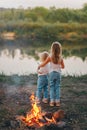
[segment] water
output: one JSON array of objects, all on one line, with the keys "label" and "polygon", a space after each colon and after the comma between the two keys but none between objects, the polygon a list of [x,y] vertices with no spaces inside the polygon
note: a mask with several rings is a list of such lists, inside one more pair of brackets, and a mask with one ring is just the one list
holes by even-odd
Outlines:
[{"label": "water", "polygon": [[[29,49],[27,50],[27,46],[23,47],[24,48],[19,47],[19,45],[17,46],[14,44],[10,45],[12,44],[7,44],[7,45],[3,47],[1,45],[0,50],[0,73],[4,73],[6,75],[11,75],[15,74],[22,75],[28,75],[32,73],[37,73],[38,59],[37,61],[34,57],[36,51],[34,50],[37,50],[38,52],[38,49],[32,50],[34,51],[32,51],[31,46],[28,47]],[[65,75],[70,75],[74,76],[72,75],[78,76],[82,75],[87,74],[87,58],[85,53],[84,56],[85,54],[85,58],[80,57],[73,54],[72,56],[71,54],[66,56],[65,56],[64,60],[65,64],[65,69],[62,70],[62,74]],[[30,52],[34,52],[34,53],[32,56]],[[39,50],[41,49],[39,47],[39,49]],[[73,50],[72,51],[73,53]]]},{"label": "water", "polygon": [[74,56],[70,57],[66,57],[68,58],[64,59],[65,63],[65,69],[63,70],[63,74],[66,75],[73,75],[71,76],[75,75],[73,76],[78,76],[82,75],[87,74],[87,58],[84,62],[81,58]]},{"label": "water", "polygon": [[21,54],[19,49],[16,49],[14,52],[14,58],[11,53],[10,55],[9,52],[6,48],[5,50],[3,50],[1,51],[0,60],[0,65],[1,63],[0,68],[0,73],[2,73],[2,72],[7,75],[17,74],[20,75],[25,75],[25,74],[27,75],[31,73],[36,73],[37,68],[37,64],[38,65],[36,60],[32,57],[29,56],[25,54]]}]

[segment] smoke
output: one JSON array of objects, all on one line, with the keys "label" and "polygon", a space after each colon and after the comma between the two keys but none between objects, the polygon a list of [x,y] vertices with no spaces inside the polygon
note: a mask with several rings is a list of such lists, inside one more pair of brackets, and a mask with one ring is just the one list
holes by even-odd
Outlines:
[{"label": "smoke", "polygon": [[10,79],[9,83],[4,84],[4,87],[5,95],[9,96],[17,94],[22,92],[31,93],[36,91],[36,82],[37,80],[35,75],[24,76],[12,75]]},{"label": "smoke", "polygon": [[5,90],[5,94],[11,96],[9,95],[13,95],[18,92],[18,89],[16,85],[11,85],[7,86]]}]

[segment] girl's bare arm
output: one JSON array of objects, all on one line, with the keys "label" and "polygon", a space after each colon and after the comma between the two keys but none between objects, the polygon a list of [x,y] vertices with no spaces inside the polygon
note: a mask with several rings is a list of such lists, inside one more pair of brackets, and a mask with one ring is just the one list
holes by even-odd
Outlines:
[{"label": "girl's bare arm", "polygon": [[61,67],[62,69],[65,68],[64,62],[62,58],[61,63]]},{"label": "girl's bare arm", "polygon": [[47,63],[51,61],[50,57],[46,57],[48,58],[42,63],[38,66],[38,68],[39,70],[41,66],[42,67],[46,65]]}]

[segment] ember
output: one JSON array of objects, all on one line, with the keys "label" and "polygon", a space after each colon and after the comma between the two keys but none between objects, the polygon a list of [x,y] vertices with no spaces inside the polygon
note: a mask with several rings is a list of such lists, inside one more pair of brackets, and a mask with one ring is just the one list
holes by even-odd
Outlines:
[{"label": "ember", "polygon": [[18,120],[22,121],[26,126],[30,127],[34,127],[38,128],[44,126],[45,125],[49,125],[53,123],[54,124],[58,124],[56,125],[60,124],[61,119],[65,118],[64,117],[64,111],[63,110],[59,110],[53,113],[49,112],[41,112],[41,107],[37,105],[34,94],[32,94],[30,98],[32,106],[32,107],[31,111],[27,113],[26,117],[22,116],[18,116],[17,119]]}]

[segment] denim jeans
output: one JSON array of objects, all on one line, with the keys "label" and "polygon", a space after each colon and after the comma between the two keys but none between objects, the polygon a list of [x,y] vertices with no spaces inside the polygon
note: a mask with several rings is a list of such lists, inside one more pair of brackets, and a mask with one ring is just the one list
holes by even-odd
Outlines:
[{"label": "denim jeans", "polygon": [[43,93],[43,98],[47,99],[48,97],[48,75],[42,75],[38,76],[37,84],[37,88],[36,97],[39,99],[41,99],[42,95],[42,91]]},{"label": "denim jeans", "polygon": [[61,77],[61,73],[54,71],[50,73],[49,76],[50,92],[50,102],[56,102],[60,101],[60,85]]}]

